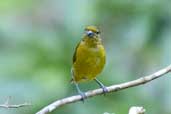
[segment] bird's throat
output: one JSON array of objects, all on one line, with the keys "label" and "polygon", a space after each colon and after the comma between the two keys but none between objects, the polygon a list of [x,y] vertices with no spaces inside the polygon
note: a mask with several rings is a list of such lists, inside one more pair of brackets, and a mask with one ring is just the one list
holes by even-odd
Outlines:
[{"label": "bird's throat", "polygon": [[89,47],[97,47],[97,45],[101,44],[101,39],[99,38],[93,38],[85,37],[83,40],[84,43]]}]

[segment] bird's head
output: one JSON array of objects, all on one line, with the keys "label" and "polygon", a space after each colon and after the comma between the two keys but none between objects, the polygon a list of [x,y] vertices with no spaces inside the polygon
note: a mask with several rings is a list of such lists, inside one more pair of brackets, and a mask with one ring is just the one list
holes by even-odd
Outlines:
[{"label": "bird's head", "polygon": [[85,35],[89,38],[98,38],[100,33],[99,29],[95,26],[87,26],[85,29]]}]

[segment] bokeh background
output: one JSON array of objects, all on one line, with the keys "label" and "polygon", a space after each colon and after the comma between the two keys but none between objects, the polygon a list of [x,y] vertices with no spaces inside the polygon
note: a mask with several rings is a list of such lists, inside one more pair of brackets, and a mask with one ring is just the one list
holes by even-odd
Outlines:
[{"label": "bokeh background", "polygon": [[[72,64],[72,58],[76,44],[81,40],[85,25],[97,25],[101,29],[103,42],[107,52],[107,61],[104,71],[99,75],[99,79],[106,85],[116,84],[129,81],[154,72],[170,64],[171,62],[171,0],[112,0],[108,1],[102,0],[0,0],[0,104],[4,103],[8,96],[12,96],[10,104],[19,104],[25,102],[31,102],[32,106],[15,109],[6,109],[0,108],[0,114],[33,114],[48,104],[58,99],[76,94],[75,86],[69,83],[71,78],[70,71]],[[143,106],[149,114],[171,114],[171,90],[170,85],[171,81],[170,74],[145,85],[127,89],[119,92],[107,94],[106,96],[97,96],[86,100],[85,103],[79,102],[60,107],[51,114],[103,114],[106,112],[113,114],[128,114],[128,109],[132,106]],[[92,89],[99,88],[95,82],[89,82],[81,84],[81,90],[86,91]]]}]

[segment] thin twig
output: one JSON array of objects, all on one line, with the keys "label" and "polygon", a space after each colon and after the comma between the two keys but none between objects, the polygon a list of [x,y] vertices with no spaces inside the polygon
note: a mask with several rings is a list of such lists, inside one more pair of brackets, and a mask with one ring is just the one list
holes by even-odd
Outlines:
[{"label": "thin twig", "polygon": [[[138,79],[124,83],[119,84],[115,85],[110,85],[112,86],[107,87],[108,92],[114,92],[128,88],[144,84],[153,80],[162,76],[167,73],[171,72],[171,65],[170,65],[165,68],[158,71],[150,75],[142,77]],[[81,100],[81,96],[79,95],[74,95],[76,96],[72,96],[58,100],[50,104],[42,109],[38,112],[35,114],[47,114],[51,112],[59,107],[67,104],[76,102]],[[86,94],[87,98],[89,98],[94,96],[103,94],[103,91],[100,87],[99,89],[91,90],[85,93],[85,96]]]},{"label": "thin twig", "polygon": [[9,96],[5,102],[4,104],[0,104],[0,108],[18,108],[28,106],[32,105],[31,104],[26,102],[22,104],[10,104],[9,101],[11,100],[11,96]]},{"label": "thin twig", "polygon": [[14,105],[16,104],[12,105],[8,104],[9,105],[5,104],[0,105],[1,108],[18,108],[28,106],[32,105],[28,103],[22,103],[24,104],[20,104]]}]

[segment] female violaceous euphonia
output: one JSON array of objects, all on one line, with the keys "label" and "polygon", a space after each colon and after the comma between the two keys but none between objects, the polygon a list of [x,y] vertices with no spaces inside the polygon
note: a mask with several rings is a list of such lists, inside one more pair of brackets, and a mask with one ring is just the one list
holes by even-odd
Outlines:
[{"label": "female violaceous euphonia", "polygon": [[73,57],[73,65],[71,70],[72,74],[72,81],[75,85],[78,92],[82,97],[82,101],[83,100],[87,97],[86,96],[79,88],[78,83],[93,80],[95,80],[98,84],[103,90],[104,93],[108,92],[107,91],[106,87],[98,80],[97,80],[96,76],[103,70],[105,63],[105,59],[106,59],[105,55],[105,50],[102,44],[100,36],[100,32],[98,28],[95,26],[88,26],[85,28],[85,32],[84,35],[82,39],[77,46]]}]

